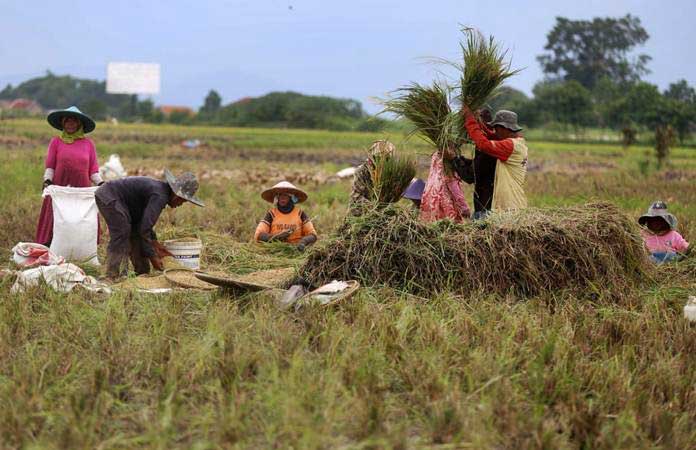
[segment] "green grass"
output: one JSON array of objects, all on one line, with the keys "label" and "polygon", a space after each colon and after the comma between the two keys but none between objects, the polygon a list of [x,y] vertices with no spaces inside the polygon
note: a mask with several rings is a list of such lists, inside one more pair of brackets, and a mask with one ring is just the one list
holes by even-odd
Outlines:
[{"label": "green grass", "polygon": [[[683,303],[696,292],[696,265],[693,259],[659,272],[658,278],[619,294],[600,286],[582,296],[559,292],[529,299],[476,295],[461,298],[448,293],[423,299],[386,288],[363,288],[352,300],[332,309],[307,309],[298,313],[279,312],[268,295],[180,294],[162,297],[127,292],[107,297],[86,293],[56,294],[43,286],[21,295],[11,295],[9,280],[0,281],[0,448],[438,448],[692,448],[696,438],[696,329],[681,318]],[[102,161],[113,151],[122,153],[125,168],[152,171],[166,166],[204,173],[229,170],[230,178],[210,177],[203,181],[201,195],[210,207],[200,209],[186,206],[162,216],[158,231],[162,238],[195,234],[205,241],[204,265],[240,273],[301,264],[303,256],[281,245],[267,247],[249,243],[255,226],[268,206],[260,197],[261,189],[278,181],[258,179],[263,173],[294,174],[328,173],[364,156],[364,150],[378,134],[133,125],[99,126],[94,138]],[[640,171],[646,147],[623,152],[619,146],[544,142],[531,139],[528,193],[533,206],[574,204],[592,200],[610,200],[636,218],[654,199],[663,198],[680,220],[680,229],[688,240],[696,241],[696,156],[691,149],[675,149],[670,169]],[[0,246],[6,253],[16,241],[32,239],[41,199],[39,187],[45,147],[52,132],[42,121],[0,121]],[[311,196],[304,206],[322,235],[337,227],[346,211],[350,182],[298,182]],[[195,153],[175,145],[186,136],[212,143]],[[427,162],[427,148],[412,140],[403,149]]]}]

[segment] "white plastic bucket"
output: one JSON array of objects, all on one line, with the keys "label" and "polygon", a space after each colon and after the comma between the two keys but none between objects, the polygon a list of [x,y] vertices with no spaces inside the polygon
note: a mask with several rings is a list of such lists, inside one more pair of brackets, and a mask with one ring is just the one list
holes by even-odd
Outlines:
[{"label": "white plastic bucket", "polygon": [[164,243],[165,248],[172,254],[179,264],[186,268],[196,270],[200,269],[200,256],[202,248],[202,241],[194,238],[186,238],[182,239],[167,240]]}]

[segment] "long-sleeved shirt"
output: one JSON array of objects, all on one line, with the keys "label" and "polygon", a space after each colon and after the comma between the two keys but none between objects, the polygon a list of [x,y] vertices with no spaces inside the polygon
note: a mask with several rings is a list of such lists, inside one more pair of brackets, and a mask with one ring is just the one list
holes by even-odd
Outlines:
[{"label": "long-sleeved shirt", "polygon": [[492,210],[504,210],[525,208],[527,204],[524,188],[526,177],[528,150],[524,138],[520,137],[497,140],[490,140],[485,134],[481,127],[472,114],[467,114],[465,126],[469,135],[478,150],[497,158],[493,191]]},{"label": "long-sleeved shirt", "polygon": [[643,231],[642,235],[645,245],[651,253],[669,253],[684,252],[689,248],[689,243],[676,231],[672,230],[662,235],[658,235],[648,231]]},{"label": "long-sleeved shirt", "polygon": [[172,191],[167,183],[146,177],[129,177],[108,182],[101,187],[96,194],[102,202],[106,204],[116,201],[121,202],[128,212],[133,234],[137,233],[142,239],[142,251],[144,256],[151,257],[155,255],[152,241],[157,239],[153,229],[162,211],[167,205],[171,197]]},{"label": "long-sleeved shirt", "polygon": [[[477,212],[492,210],[492,203],[494,188],[494,184],[497,161],[495,157],[488,154],[476,148],[473,161],[474,181],[474,210]],[[495,132],[484,123],[480,123],[481,129],[484,135],[490,140],[495,139]]]}]

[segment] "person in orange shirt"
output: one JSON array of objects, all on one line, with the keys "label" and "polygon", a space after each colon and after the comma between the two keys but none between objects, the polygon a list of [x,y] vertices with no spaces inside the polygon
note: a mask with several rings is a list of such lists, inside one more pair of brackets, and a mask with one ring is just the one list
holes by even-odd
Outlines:
[{"label": "person in orange shirt", "polygon": [[296,245],[298,250],[302,252],[309,246],[315,243],[317,239],[317,234],[313,225],[307,214],[295,205],[305,201],[308,197],[306,193],[287,181],[283,181],[264,191],[261,195],[263,199],[276,206],[269,210],[256,228],[254,239],[258,242],[268,242],[281,241]]}]

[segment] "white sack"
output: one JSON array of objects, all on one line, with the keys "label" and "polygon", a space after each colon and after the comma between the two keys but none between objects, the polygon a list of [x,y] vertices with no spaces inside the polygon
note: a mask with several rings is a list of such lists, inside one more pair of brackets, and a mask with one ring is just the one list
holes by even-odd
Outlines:
[{"label": "white sack", "polygon": [[69,263],[65,263],[60,265],[44,266],[17,272],[17,278],[11,290],[12,293],[24,292],[27,288],[38,286],[42,280],[53,289],[59,292],[71,292],[77,285],[91,291],[98,292],[111,293],[110,287],[98,282],[95,278],[86,275],[80,267]]},{"label": "white sack", "polygon": [[95,202],[94,194],[98,187],[76,188],[50,185],[44,191],[43,195],[52,197],[53,217],[54,221],[53,228],[53,237],[50,248],[51,252],[70,261],[81,262],[94,265],[100,265],[97,256],[98,221],[98,209]]}]

